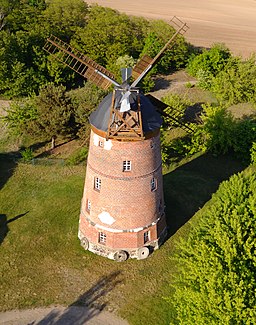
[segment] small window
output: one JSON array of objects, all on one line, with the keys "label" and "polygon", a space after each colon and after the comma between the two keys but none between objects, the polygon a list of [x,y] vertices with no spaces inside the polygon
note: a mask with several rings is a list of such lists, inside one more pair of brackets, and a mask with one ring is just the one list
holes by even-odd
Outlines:
[{"label": "small window", "polygon": [[151,149],[154,149],[155,147],[155,143],[152,141],[151,140],[150,145]]},{"label": "small window", "polygon": [[106,243],[106,234],[102,232],[99,232],[99,243],[104,244]]},{"label": "small window", "polygon": [[144,244],[148,242],[150,239],[150,231],[146,231],[144,234]]},{"label": "small window", "polygon": [[90,213],[91,207],[91,201],[89,200],[87,200],[87,204],[86,208],[89,213]]},{"label": "small window", "polygon": [[104,142],[101,140],[99,140],[98,146],[100,147],[104,147]]},{"label": "small window", "polygon": [[152,178],[151,181],[151,189],[152,193],[154,191],[156,191],[157,187],[157,182],[156,178]]},{"label": "small window", "polygon": [[127,161],[123,161],[123,172],[130,171],[131,171],[131,161],[125,160]]},{"label": "small window", "polygon": [[95,177],[94,182],[94,189],[100,191],[101,187],[101,179],[97,177]]}]

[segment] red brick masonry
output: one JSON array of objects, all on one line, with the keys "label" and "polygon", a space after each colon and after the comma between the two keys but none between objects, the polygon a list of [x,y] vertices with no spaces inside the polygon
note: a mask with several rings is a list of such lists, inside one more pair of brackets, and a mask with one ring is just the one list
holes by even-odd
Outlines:
[{"label": "red brick masonry", "polygon": [[[150,250],[156,249],[163,240],[166,234],[166,227],[164,211],[164,206],[162,172],[160,140],[158,135],[146,140],[136,141],[127,141],[108,140],[91,131],[90,147],[87,165],[86,177],[80,215],[79,236],[84,247],[98,254],[117,260],[117,252],[125,251],[126,257],[141,258],[147,257]],[[128,171],[123,170],[125,162],[129,162],[130,167]],[[97,181],[97,188],[95,188],[96,177]]]}]

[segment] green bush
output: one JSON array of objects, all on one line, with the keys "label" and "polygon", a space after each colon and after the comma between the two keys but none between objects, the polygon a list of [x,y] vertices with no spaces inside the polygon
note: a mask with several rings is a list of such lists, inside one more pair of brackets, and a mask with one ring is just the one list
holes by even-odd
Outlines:
[{"label": "green bush", "polygon": [[255,207],[256,197],[256,179],[255,168],[234,176],[228,181],[223,182],[218,191],[213,197],[211,204],[202,209],[198,216],[199,220],[186,239],[180,243],[176,258],[177,268],[174,299],[169,302],[175,305],[177,313],[177,323],[182,324],[214,324],[218,325],[237,324],[254,324],[256,317],[256,298],[255,294],[256,288],[255,274],[256,270],[256,260],[255,256],[256,244],[256,211]]},{"label": "green bush", "polygon": [[251,157],[251,163],[255,165],[256,165],[256,142],[254,142],[250,151]]},{"label": "green bush", "polygon": [[83,163],[84,163],[87,158],[88,152],[88,147],[83,147],[77,151],[68,158],[66,162],[69,165],[77,165]]},{"label": "green bush", "polygon": [[220,71],[212,81],[211,89],[219,100],[227,102],[229,105],[238,103],[249,102],[256,103],[256,71],[255,56],[252,56],[249,60],[244,61],[240,58],[234,58],[230,59],[228,63],[221,72]]},{"label": "green bush", "polygon": [[201,84],[202,87],[208,89],[210,86],[210,80],[215,76],[221,71],[223,70],[231,56],[230,51],[222,44],[214,44],[210,50],[204,50],[201,54],[192,56],[187,65],[187,71],[192,75],[200,79],[204,78],[208,81]]},{"label": "green bush", "polygon": [[233,132],[232,141],[233,143],[232,148],[236,154],[236,156],[246,162],[250,162],[250,151],[253,145],[256,141],[256,118],[250,118],[252,119],[239,120],[237,121]]},{"label": "green bush", "polygon": [[36,108],[32,101],[29,99],[25,99],[27,100],[20,101],[16,101],[11,103],[10,107],[7,111],[7,115],[2,118],[7,124],[7,126],[11,131],[14,134],[19,136],[25,134],[30,134],[30,126],[31,122],[36,121],[38,118],[38,113]]},{"label": "green bush", "polygon": [[21,151],[22,161],[25,162],[29,162],[34,158],[34,154],[31,148],[27,148]]},{"label": "green bush", "polygon": [[193,154],[197,152],[204,152],[209,151],[216,155],[220,154],[224,154],[228,152],[232,146],[233,142],[233,135],[235,124],[235,122],[231,114],[227,111],[225,107],[221,106],[216,107],[209,105],[203,105],[204,113],[201,118],[202,118],[203,124],[197,126],[195,133],[192,135],[191,144],[188,148],[189,154]]}]

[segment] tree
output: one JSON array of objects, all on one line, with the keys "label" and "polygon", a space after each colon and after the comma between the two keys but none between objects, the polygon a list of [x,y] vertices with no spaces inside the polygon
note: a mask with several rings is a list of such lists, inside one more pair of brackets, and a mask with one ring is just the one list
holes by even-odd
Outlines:
[{"label": "tree", "polygon": [[21,136],[25,134],[29,134],[30,136],[30,127],[31,123],[32,123],[38,119],[38,113],[35,107],[31,101],[32,100],[25,100],[17,102],[12,102],[9,109],[8,108],[6,116],[2,117],[5,123],[6,122],[8,127],[12,132],[13,133],[18,136]]},{"label": "tree", "polygon": [[74,135],[76,132],[76,125],[74,119],[74,112],[73,107],[70,99],[67,95],[65,91],[66,90],[64,86],[54,86],[53,84],[49,84],[41,89],[38,97],[35,98],[34,102],[37,110],[38,118],[31,126],[35,133],[41,136],[48,137],[52,138],[52,149],[55,145],[55,139],[59,136],[63,136],[68,137]]},{"label": "tree", "polygon": [[213,197],[211,204],[202,209],[198,216],[199,220],[192,229],[187,239],[181,243],[176,257],[178,265],[175,287],[174,302],[177,312],[177,319],[180,324],[214,324],[218,325],[237,324],[254,324],[256,317],[256,298],[255,294],[256,288],[255,274],[256,270],[256,258],[255,254],[256,244],[256,180],[255,167],[234,176],[228,181],[223,182],[218,191]]},{"label": "tree", "polygon": [[88,13],[88,6],[86,2],[82,0],[52,0],[47,3],[46,9],[43,13],[43,16],[48,29],[52,32],[51,33],[64,39],[69,40],[77,30],[85,27],[86,23],[86,16]]},{"label": "tree", "polygon": [[101,7],[96,5],[91,7],[88,17],[86,27],[77,32],[72,44],[100,64],[107,67],[112,64],[115,63],[118,57],[126,55],[132,55],[139,50],[134,46],[134,42],[138,46],[138,38],[143,38],[143,33],[137,29],[133,29],[134,25],[134,21],[130,20],[127,15],[119,13],[113,9]]},{"label": "tree", "polygon": [[76,89],[69,92],[68,95],[71,100],[72,106],[74,109],[74,116],[78,131],[77,134],[80,139],[84,141],[89,141],[90,126],[88,118],[91,112],[95,109],[106,94],[107,92],[97,87],[91,82],[87,82],[83,88]]}]

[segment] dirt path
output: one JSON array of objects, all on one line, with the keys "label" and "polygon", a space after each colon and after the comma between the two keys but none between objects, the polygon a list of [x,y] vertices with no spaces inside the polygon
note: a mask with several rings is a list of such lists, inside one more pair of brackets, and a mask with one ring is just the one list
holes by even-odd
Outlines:
[{"label": "dirt path", "polygon": [[0,100],[0,115],[6,115],[6,109],[8,109],[10,105],[11,101],[7,100]]},{"label": "dirt path", "polygon": [[252,52],[256,52],[256,0],[209,0],[205,1],[197,0],[182,0],[178,1],[174,0],[141,0],[131,0],[127,1],[115,0],[86,0],[87,3],[91,4],[96,2],[100,5],[113,8],[131,15],[142,16],[150,18],[160,18],[168,21],[172,16],[176,15],[188,24],[190,28],[185,37],[194,45],[208,47],[217,42],[223,42],[232,50],[234,54],[248,57]]},{"label": "dirt path", "polygon": [[129,325],[128,322],[118,317],[113,314],[106,311],[100,311],[96,309],[91,309],[84,307],[78,307],[72,306],[67,308],[63,307],[57,307],[39,308],[20,311],[12,311],[0,313],[0,325],[47,325],[51,324],[58,325],[84,325],[82,324],[91,325]]}]

